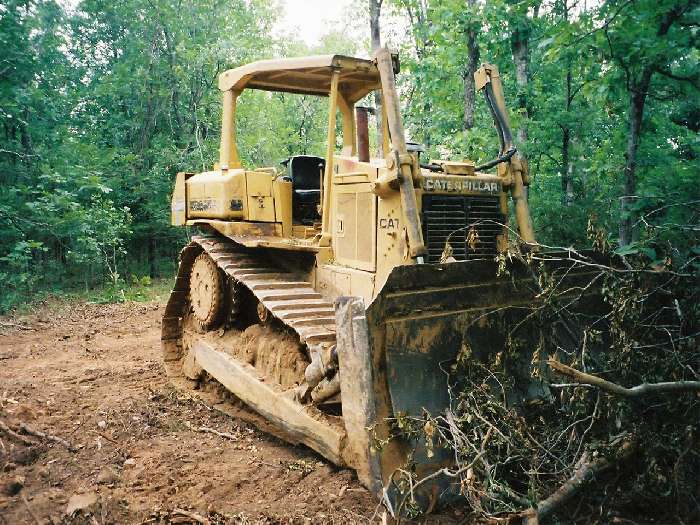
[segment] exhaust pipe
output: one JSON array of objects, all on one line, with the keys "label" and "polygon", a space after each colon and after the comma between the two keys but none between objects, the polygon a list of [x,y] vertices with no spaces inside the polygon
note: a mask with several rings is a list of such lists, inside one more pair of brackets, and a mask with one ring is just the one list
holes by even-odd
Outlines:
[{"label": "exhaust pipe", "polygon": [[370,158],[369,143],[369,135],[368,116],[370,108],[359,106],[356,109],[356,124],[357,132],[358,154],[358,160],[361,162],[369,162]]}]

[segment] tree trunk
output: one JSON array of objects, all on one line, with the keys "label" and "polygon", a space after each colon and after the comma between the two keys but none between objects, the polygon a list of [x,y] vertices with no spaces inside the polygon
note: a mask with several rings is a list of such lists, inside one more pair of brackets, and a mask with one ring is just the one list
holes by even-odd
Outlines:
[{"label": "tree trunk", "polygon": [[568,116],[571,108],[572,98],[572,81],[571,64],[570,61],[567,65],[566,84],[565,88],[566,96],[566,109],[567,117],[562,129],[562,204],[568,208],[573,205],[573,165],[571,161],[571,156],[572,134],[569,125],[570,119]]},{"label": "tree trunk", "polygon": [[571,135],[571,131],[566,125],[562,131],[562,143],[561,186],[562,192],[561,201],[564,206],[570,206],[573,204],[569,199],[569,192],[572,187],[570,177],[572,173],[570,157]]},{"label": "tree trunk", "polygon": [[570,161],[567,170],[567,181],[565,191],[565,206],[569,207],[573,206],[575,197],[574,192],[574,164]]},{"label": "tree trunk", "polygon": [[[528,137],[528,125],[529,113],[528,109],[529,63],[529,46],[530,24],[528,17],[527,10],[525,10],[516,15],[511,33],[511,50],[515,67],[516,77],[516,81],[518,88],[517,106],[521,117],[517,131],[517,141],[516,145],[521,152],[525,149]],[[529,187],[525,186],[524,191],[525,199],[529,201]],[[535,7],[535,16],[537,15],[539,7],[539,2]]]},{"label": "tree trunk", "polygon": [[173,127],[173,133],[176,143],[180,144],[181,142],[184,121],[180,112],[180,93],[178,87],[179,83],[175,71],[177,65],[175,44],[172,40],[171,36],[165,25],[161,20],[161,30],[164,38],[165,46],[165,53],[169,68],[170,84],[171,92],[170,101],[171,109],[175,123]]},{"label": "tree trunk", "polygon": [[[628,90],[630,98],[628,113],[628,132],[624,171],[623,194],[620,200],[621,212],[621,218],[619,228],[619,242],[622,247],[636,240],[638,236],[638,229],[635,224],[637,219],[629,207],[635,198],[636,188],[636,170],[637,156],[643,118],[644,108],[652,77],[659,63],[652,63],[644,68],[637,82],[629,81],[629,69],[622,63],[628,73]],[[666,36],[674,22],[691,6],[691,3],[675,5],[663,16],[657,32],[657,37],[662,38]]]},{"label": "tree trunk", "polygon": [[29,107],[25,107],[23,114],[23,121],[20,125],[20,134],[21,142],[25,155],[23,160],[27,164],[29,159],[33,154],[33,143],[29,125],[31,121],[31,113]]},{"label": "tree trunk", "polygon": [[478,67],[480,55],[477,39],[478,32],[475,28],[477,23],[477,18],[474,12],[476,5],[476,0],[467,0],[468,11],[467,34],[467,59],[466,70],[463,77],[464,97],[464,107],[463,126],[465,130],[473,128],[474,124],[475,102],[475,91],[474,74]]},{"label": "tree trunk", "polygon": [[[383,0],[369,0],[370,22],[371,43],[372,53],[376,52],[381,46],[380,20],[381,10]],[[382,159],[383,155],[382,143],[383,131],[382,112],[381,107],[382,101],[381,94],[375,91],[374,98],[376,113],[377,145],[377,157]]]},{"label": "tree trunk", "polygon": [[371,43],[372,51],[376,51],[381,45],[380,22],[381,9],[383,0],[369,0],[370,22]]},{"label": "tree trunk", "polygon": [[156,266],[157,258],[157,247],[156,240],[155,236],[150,236],[148,243],[148,257],[149,275],[152,279],[157,277],[157,264]]},{"label": "tree trunk", "polygon": [[637,238],[637,229],[634,215],[630,209],[631,205],[634,201],[636,192],[636,174],[637,156],[645,103],[653,71],[652,67],[648,67],[643,70],[639,83],[630,85],[630,99],[628,113],[628,132],[624,171],[623,194],[620,200],[621,210],[621,218],[619,228],[619,241],[621,246],[628,245]]},{"label": "tree trunk", "polygon": [[518,96],[517,105],[520,113],[523,117],[517,131],[518,142],[521,147],[526,143],[528,134],[527,127],[528,112],[527,95],[529,80],[529,29],[521,27],[528,22],[522,20],[512,32],[511,39],[511,46],[512,54],[515,66],[516,77],[516,81],[518,88]]}]

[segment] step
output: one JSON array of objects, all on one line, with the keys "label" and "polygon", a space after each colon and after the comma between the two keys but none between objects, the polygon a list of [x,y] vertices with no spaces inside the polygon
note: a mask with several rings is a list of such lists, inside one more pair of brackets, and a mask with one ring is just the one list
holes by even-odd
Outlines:
[{"label": "step", "polygon": [[320,309],[332,309],[334,308],[333,304],[323,299],[313,299],[315,300],[299,301],[296,300],[292,301],[270,301],[266,302],[266,307],[274,313],[299,310]]},{"label": "step", "polygon": [[324,327],[329,325],[334,328],[336,321],[334,316],[329,317],[325,316],[311,317],[302,319],[290,320],[289,322],[293,327],[302,326],[315,326]]},{"label": "step", "polygon": [[335,332],[325,330],[312,332],[304,328],[302,328],[296,331],[299,333],[301,341],[310,344],[325,342],[336,342],[336,337]]},{"label": "step", "polygon": [[252,290],[256,290],[295,289],[303,287],[310,284],[305,281],[283,281],[268,280],[264,281],[247,281],[247,286]]},{"label": "step", "polygon": [[248,275],[252,275],[268,273],[279,273],[279,269],[267,267],[263,267],[251,265],[251,267],[231,270],[234,275],[243,277]]},{"label": "step", "polygon": [[234,276],[232,272],[227,270],[228,274],[247,284],[248,282],[265,280],[274,282],[275,281],[289,281],[296,280],[301,281],[300,276],[287,272],[281,272],[258,274],[240,276]]},{"label": "step", "polygon": [[246,265],[255,265],[259,266],[259,263],[251,259],[245,258],[238,256],[229,254],[227,255],[222,255],[217,258],[217,262],[218,262],[222,265],[230,265],[238,267]]}]

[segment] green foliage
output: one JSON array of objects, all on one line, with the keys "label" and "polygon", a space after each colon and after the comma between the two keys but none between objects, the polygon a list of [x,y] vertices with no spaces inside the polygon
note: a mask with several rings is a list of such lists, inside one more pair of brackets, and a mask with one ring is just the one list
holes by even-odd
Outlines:
[{"label": "green foliage", "polygon": [[20,240],[15,243],[8,254],[0,258],[0,262],[5,270],[0,271],[0,280],[4,285],[4,290],[2,298],[0,301],[0,311],[16,303],[23,297],[27,290],[31,290],[36,284],[39,279],[38,275],[31,267],[34,252],[41,250],[45,250],[41,242]]},{"label": "green foliage", "polygon": [[[454,0],[394,0],[390,7],[410,20],[410,35],[402,43],[401,89],[408,95],[405,113],[407,131],[414,140],[425,143],[430,157],[468,158],[478,163],[495,157],[499,146],[486,106],[477,98],[475,128],[465,128],[462,78],[468,74],[467,30],[476,30],[481,62],[491,62],[499,66],[514,130],[527,129],[527,140],[516,144],[529,160],[533,180],[529,198],[539,241],[550,246],[586,246],[586,226],[591,217],[615,239],[621,217],[620,200],[629,134],[629,104],[644,66],[655,66],[645,110],[637,163],[636,204],[628,210],[639,220],[648,213],[656,224],[678,224],[675,232],[667,230],[665,239],[671,252],[685,253],[698,239],[688,228],[698,228],[698,217],[687,205],[697,200],[700,157],[698,137],[699,61],[698,20],[700,12],[697,2],[629,2],[613,0],[585,6],[565,0],[544,3],[525,0],[500,0],[472,5]],[[526,89],[517,86],[512,44],[515,34],[528,39],[528,81]],[[658,32],[669,13],[679,14],[665,36]],[[647,225],[638,221],[639,237],[648,236]]]},{"label": "green foliage", "polygon": [[[276,39],[271,30],[277,10],[265,0],[199,0],[192,2],[129,0],[115,4],[99,0],[83,0],[70,11],[54,0],[7,1],[0,8],[0,120],[0,271],[9,285],[0,302],[6,307],[28,299],[40,289],[71,286],[91,287],[133,273],[158,274],[162,260],[173,261],[186,233],[169,226],[169,194],[176,171],[209,169],[218,157],[220,104],[215,78],[223,69],[260,58],[330,52],[356,53],[358,46],[340,31],[330,31],[319,46],[311,49],[293,38]],[[485,104],[477,97],[475,128],[464,126],[464,79],[467,73],[467,33],[476,32],[482,62],[495,62],[501,70],[514,128],[527,128],[528,140],[518,146],[528,157],[534,178],[529,197],[539,238],[545,245],[585,245],[587,225],[592,217],[597,227],[615,233],[620,216],[619,196],[627,137],[628,86],[636,81],[645,64],[656,67],[646,108],[638,159],[638,197],[626,212],[637,217],[640,234],[631,249],[648,245],[659,257],[683,258],[697,246],[698,156],[698,81],[697,6],[690,4],[683,14],[683,25],[674,24],[663,39],[657,31],[666,14],[681,5],[669,0],[641,4],[610,1],[583,8],[558,0],[550,4],[509,0],[472,4],[451,0],[397,0],[383,7],[408,22],[407,38],[401,42],[402,72],[398,79],[405,98],[406,129],[411,139],[427,144],[427,157],[488,161],[497,154],[498,145]],[[291,154],[325,154],[326,103],[312,97],[246,92],[239,103],[238,136],[242,159],[247,165],[274,166]],[[526,87],[516,85],[511,45],[515,33],[528,39],[529,81]]]},{"label": "green foliage", "polygon": [[123,279],[119,277],[111,281],[103,287],[96,290],[89,295],[89,300],[97,304],[108,303],[118,303],[130,301],[145,301],[151,298],[151,290],[152,280],[148,275],[140,277],[136,275],[132,274],[129,281]]},{"label": "green foliage", "polygon": [[[357,46],[340,32],[329,32],[320,46],[311,50],[296,40],[275,40],[271,30],[277,10],[268,0],[198,0],[194,2],[131,0],[115,3],[102,0],[82,0],[69,10],[54,0],[10,0],[0,5],[0,44],[4,50],[0,65],[0,215],[0,275],[8,285],[0,297],[0,310],[28,301],[42,289],[112,287],[116,299],[129,287],[122,276],[145,273],[155,278],[164,266],[171,271],[187,232],[169,226],[170,195],[175,172],[210,169],[218,158],[221,100],[216,84],[219,72],[253,60],[283,55],[302,55],[336,51],[354,54]],[[309,97],[251,92],[240,98],[238,126],[242,159],[247,165],[276,166],[291,154],[325,154],[326,101]]]}]

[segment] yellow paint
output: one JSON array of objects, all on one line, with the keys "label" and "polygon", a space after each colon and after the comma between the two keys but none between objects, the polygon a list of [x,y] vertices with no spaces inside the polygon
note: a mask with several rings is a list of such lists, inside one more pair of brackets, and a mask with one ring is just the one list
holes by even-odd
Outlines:
[{"label": "yellow paint", "polygon": [[334,167],[333,159],[335,148],[335,137],[336,113],[338,93],[339,70],[334,70],[332,74],[329,99],[329,108],[328,123],[327,142],[326,165],[322,188],[322,231],[320,241],[320,246],[329,246],[331,241],[331,221],[332,217],[331,208],[331,191],[332,185],[331,181]]},{"label": "yellow paint", "polygon": [[234,91],[224,91],[223,96],[222,127],[221,132],[220,155],[219,163],[220,169],[226,170],[229,169],[240,168],[240,162],[237,149],[235,127],[235,113],[237,98],[239,93]]},{"label": "yellow paint", "polygon": [[[236,219],[241,220],[246,218],[246,203],[247,197],[245,172],[240,169],[235,170],[215,171],[200,173],[192,176],[186,181],[187,195],[187,218],[195,218]],[[242,204],[238,208],[238,202]]]},{"label": "yellow paint", "polygon": [[282,237],[292,237],[292,183],[277,177],[273,182],[273,192],[275,211],[275,221],[282,224]]},{"label": "yellow paint", "polygon": [[[334,297],[343,294],[357,294],[370,301],[381,288],[394,267],[413,263],[404,209],[406,196],[399,191],[402,178],[412,177],[419,222],[424,194],[495,196],[505,217],[509,216],[508,201],[512,199],[521,236],[527,241],[535,241],[524,189],[529,181],[527,161],[517,155],[497,166],[495,175],[475,172],[474,164],[468,161],[437,160],[443,170],[438,173],[419,168],[416,154],[393,154],[402,133],[391,139],[389,121],[399,119],[397,94],[393,86],[382,86],[378,66],[371,61],[334,55],[258,62],[224,72],[218,80],[222,93],[222,121],[220,152],[216,170],[195,174],[177,174],[171,205],[171,222],[175,225],[205,223],[227,236],[249,247],[267,247],[316,253],[315,283]],[[241,167],[236,143],[235,120],[238,95],[246,88],[328,96],[326,167],[321,180],[320,222],[315,224],[293,224],[293,182],[278,175],[278,169],[271,167]],[[382,93],[381,118],[383,122],[383,136],[379,139],[385,157],[358,162],[354,103],[374,90]],[[494,104],[507,116],[500,77],[496,66],[486,65],[476,73],[477,88],[490,84],[494,94]],[[509,248],[506,230],[496,238],[498,252]],[[342,146],[335,152],[337,117],[342,121]]]}]

